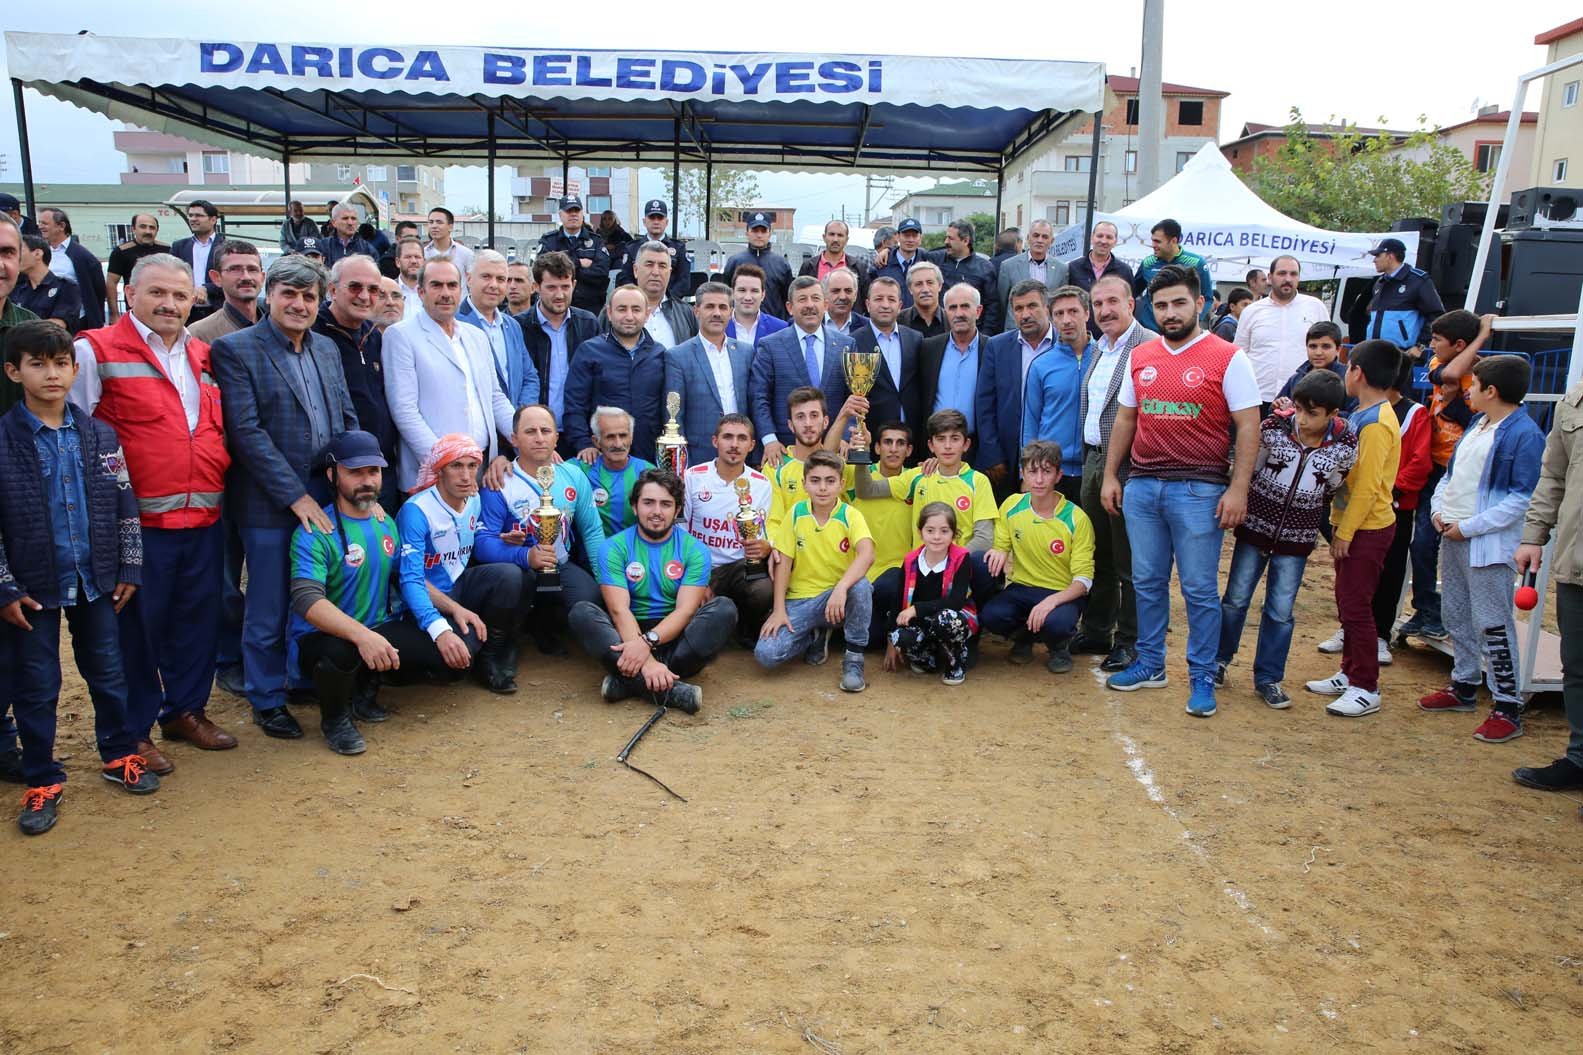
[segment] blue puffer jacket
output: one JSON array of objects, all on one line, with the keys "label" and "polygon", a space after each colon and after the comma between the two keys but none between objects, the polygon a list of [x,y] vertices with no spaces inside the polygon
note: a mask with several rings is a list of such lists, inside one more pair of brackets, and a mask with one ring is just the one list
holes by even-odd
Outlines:
[{"label": "blue puffer jacket", "polygon": [[[1515,569],[1514,552],[1521,540],[1525,517],[1539,478],[1547,438],[1521,405],[1496,426],[1496,434],[1478,483],[1475,515],[1460,521],[1460,531],[1468,538],[1471,566],[1480,568],[1503,564]],[[1440,513],[1444,495],[1456,469],[1457,457],[1455,453],[1431,500],[1431,513]],[[1458,445],[1457,449],[1485,418],[1482,414],[1474,416]]]},{"label": "blue puffer jacket", "polygon": [[[59,576],[55,565],[54,525],[32,432],[19,405],[0,418],[0,559],[0,606],[9,605],[25,594],[46,608],[60,607]],[[97,591],[106,596],[120,583],[141,585],[142,547],[138,510],[118,440],[112,428],[80,411],[73,412],[80,432],[88,506],[92,573]]]},{"label": "blue puffer jacket", "polygon": [[1403,350],[1428,343],[1427,326],[1445,310],[1439,294],[1427,272],[1404,264],[1393,274],[1380,276],[1376,279],[1369,307],[1369,318],[1366,335],[1370,339],[1385,339]]}]

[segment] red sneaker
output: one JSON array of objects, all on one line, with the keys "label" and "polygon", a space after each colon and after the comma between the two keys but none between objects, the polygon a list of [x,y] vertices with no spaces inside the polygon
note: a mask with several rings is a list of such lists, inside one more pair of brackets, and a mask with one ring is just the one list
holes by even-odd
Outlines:
[{"label": "red sneaker", "polygon": [[1477,710],[1476,698],[1464,698],[1458,695],[1450,685],[1421,698],[1417,703],[1421,710],[1432,713],[1453,712],[1471,713]]},{"label": "red sneaker", "polygon": [[1523,735],[1523,730],[1518,721],[1498,711],[1493,711],[1473,734],[1475,739],[1488,743],[1503,743],[1514,739]]}]

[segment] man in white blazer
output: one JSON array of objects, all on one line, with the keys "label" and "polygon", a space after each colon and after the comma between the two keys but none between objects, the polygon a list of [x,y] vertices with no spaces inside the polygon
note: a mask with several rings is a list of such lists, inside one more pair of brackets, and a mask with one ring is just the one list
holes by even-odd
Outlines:
[{"label": "man in white blazer", "polygon": [[712,460],[715,451],[712,442],[720,417],[726,413],[749,413],[748,380],[753,352],[751,345],[726,336],[725,330],[731,315],[731,291],[723,283],[707,282],[697,290],[694,308],[700,333],[665,351],[666,391],[680,394],[682,401],[679,419],[688,444],[689,465]]},{"label": "man in white blazer", "polygon": [[460,269],[446,256],[427,259],[418,275],[423,311],[386,329],[383,336],[384,382],[390,414],[401,436],[398,479],[403,492],[414,488],[419,467],[437,439],[452,432],[470,435],[487,454],[486,463],[498,474],[509,460],[500,456],[499,436],[511,436],[515,407],[500,386],[489,342],[482,330],[455,320],[464,294]]}]

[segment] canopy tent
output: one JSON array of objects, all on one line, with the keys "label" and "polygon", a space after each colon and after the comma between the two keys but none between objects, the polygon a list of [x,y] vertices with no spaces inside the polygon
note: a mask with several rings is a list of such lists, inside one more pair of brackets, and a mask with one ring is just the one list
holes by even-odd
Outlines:
[{"label": "canopy tent", "polygon": [[[1145,197],[1113,213],[1102,213],[1090,218],[1090,224],[1108,220],[1117,227],[1118,240],[1114,253],[1134,265],[1152,253],[1149,229],[1160,220],[1173,217],[1183,227],[1182,247],[1205,257],[1216,280],[1240,280],[1250,267],[1266,267],[1276,255],[1291,255],[1302,264],[1331,268],[1330,275],[1374,269],[1368,251],[1383,237],[1399,238],[1407,247],[1409,260],[1416,258],[1417,232],[1349,233],[1326,231],[1289,218],[1263,201],[1237,176],[1214,142],[1206,143],[1176,176]],[[1080,257],[1088,248],[1084,225],[1074,225],[1059,233],[1051,251],[1067,261]]]},{"label": "canopy tent", "polygon": [[108,116],[226,148],[290,161],[323,158],[377,162],[436,160],[489,164],[492,217],[494,164],[548,161],[636,165],[727,164],[740,167],[991,173],[999,178],[1007,164],[1054,130],[1104,108],[1105,77],[1102,63],[842,54],[783,54],[545,49],[128,38],[6,32],[7,55],[17,106],[25,185],[33,185],[22,99],[23,85]]}]

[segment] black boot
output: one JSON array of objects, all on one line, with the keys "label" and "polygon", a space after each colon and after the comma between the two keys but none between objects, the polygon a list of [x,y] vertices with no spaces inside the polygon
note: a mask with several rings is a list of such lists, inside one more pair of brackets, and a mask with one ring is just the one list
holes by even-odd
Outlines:
[{"label": "black boot", "polygon": [[350,700],[351,714],[355,721],[376,723],[386,721],[390,715],[378,702],[380,679],[378,673],[368,672],[359,678]]},{"label": "black boot", "polygon": [[517,690],[515,665],[517,651],[512,638],[510,613],[485,614],[487,637],[474,662],[475,675],[481,685],[498,694],[507,695],[515,694]]},{"label": "black boot", "polygon": [[350,701],[357,688],[360,671],[343,671],[321,660],[312,671],[312,678],[317,689],[320,703],[320,728],[330,749],[341,755],[354,755],[364,753],[366,746],[353,721]]}]

